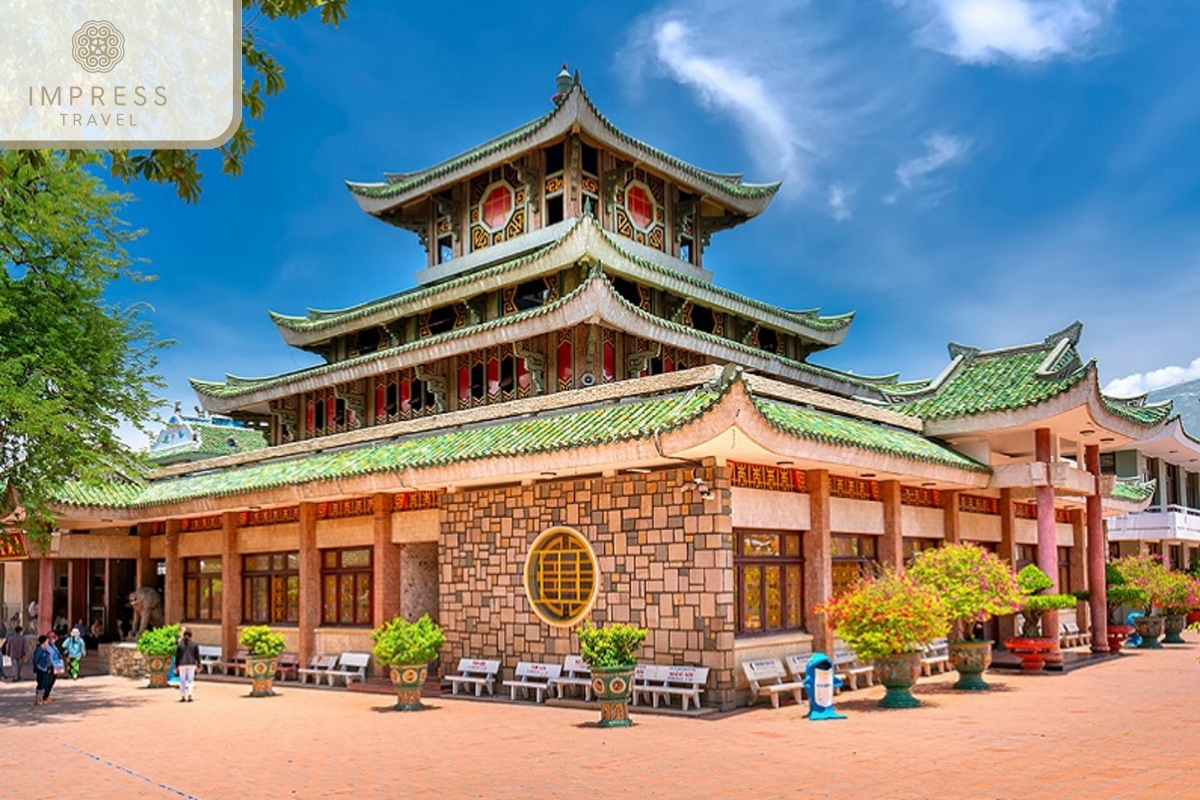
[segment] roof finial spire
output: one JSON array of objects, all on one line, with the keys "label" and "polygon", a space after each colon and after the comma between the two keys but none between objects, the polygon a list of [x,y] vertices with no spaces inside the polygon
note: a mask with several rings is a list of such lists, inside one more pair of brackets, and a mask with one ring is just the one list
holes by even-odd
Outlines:
[{"label": "roof finial spire", "polygon": [[566,63],[563,62],[561,70],[556,77],[556,94],[551,98],[556,105],[561,103],[569,94],[573,87],[573,80]]}]

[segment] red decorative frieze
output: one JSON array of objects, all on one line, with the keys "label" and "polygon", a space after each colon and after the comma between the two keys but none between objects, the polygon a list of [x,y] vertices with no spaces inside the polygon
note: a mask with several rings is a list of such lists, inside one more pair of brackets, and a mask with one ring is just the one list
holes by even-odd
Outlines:
[{"label": "red decorative frieze", "polygon": [[1026,503],[1014,503],[1014,515],[1016,518],[1036,520],[1037,516],[1037,509],[1036,504]]},{"label": "red decorative frieze", "polygon": [[1069,524],[1071,520],[1070,510],[1065,508],[1056,508],[1055,515],[1056,522],[1060,523]]},{"label": "red decorative frieze", "polygon": [[436,490],[405,492],[394,495],[393,506],[393,511],[399,512],[441,508],[442,498],[445,493],[445,488]]},{"label": "red decorative frieze", "polygon": [[221,515],[211,515],[211,516],[187,518],[180,521],[180,532],[195,532],[220,530],[223,524]]},{"label": "red decorative frieze", "polygon": [[775,466],[752,464],[742,462],[728,461],[727,465],[730,475],[731,487],[759,489],[774,491],[807,493],[805,473],[801,470]]},{"label": "red decorative frieze", "polygon": [[969,513],[999,515],[998,499],[983,496],[964,494],[959,495],[959,507],[961,511]]},{"label": "red decorative frieze", "polygon": [[876,501],[880,501],[880,494],[878,482],[871,480],[830,475],[830,496],[849,499]]},{"label": "red decorative frieze", "polygon": [[20,531],[14,530],[0,532],[0,561],[8,561],[23,560],[28,558],[28,551],[24,536]]},{"label": "red decorative frieze", "polygon": [[930,489],[902,485],[900,489],[901,503],[905,505],[932,508],[940,508],[942,504],[939,491]]},{"label": "red decorative frieze", "polygon": [[369,496],[329,502],[319,503],[317,507],[317,519],[332,519],[370,515],[374,513],[374,496]]},{"label": "red decorative frieze", "polygon": [[244,512],[239,515],[239,527],[247,527],[292,523],[299,521],[299,505]]}]

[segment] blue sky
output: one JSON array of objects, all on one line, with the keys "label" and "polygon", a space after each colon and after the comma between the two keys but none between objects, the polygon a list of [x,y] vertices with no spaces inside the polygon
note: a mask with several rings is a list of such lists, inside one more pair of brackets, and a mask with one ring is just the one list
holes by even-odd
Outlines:
[{"label": "blue sky", "polygon": [[360,212],[341,182],[426,167],[547,112],[560,62],[581,70],[584,86],[603,112],[625,131],[706,169],[745,172],[749,181],[785,180],[785,189],[760,219],[715,236],[705,262],[723,286],[787,307],[859,312],[845,344],[813,361],[862,373],[930,377],[944,367],[948,340],[989,348],[1036,341],[1079,318],[1085,323],[1083,352],[1100,359],[1102,381],[1128,393],[1200,376],[1200,81],[1200,4],[1192,0],[865,0],[861,2],[600,2],[495,4],[457,3],[449,16],[445,6],[352,0],[347,21],[336,31],[308,21],[272,25],[261,32],[285,65],[288,88],[269,104],[242,178],[228,179],[214,155],[204,155],[204,194],[198,204],[184,205],[170,190],[138,183],[125,217],[149,233],[133,247],[158,282],[120,289],[119,299],[149,301],[159,334],[179,341],[161,360],[171,399],[195,402],[186,378],[273,374],[314,364],[313,356],[285,347],[265,312],[344,307],[410,287],[424,260],[414,235],[385,225]]}]

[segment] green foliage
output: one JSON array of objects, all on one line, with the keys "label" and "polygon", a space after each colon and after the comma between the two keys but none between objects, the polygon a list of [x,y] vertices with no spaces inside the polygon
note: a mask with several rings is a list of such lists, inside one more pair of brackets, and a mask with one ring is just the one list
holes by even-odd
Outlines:
[{"label": "green foliage", "polygon": [[137,642],[137,649],[145,655],[174,656],[180,638],[181,630],[179,623],[150,629],[141,634]]},{"label": "green foliage", "polygon": [[974,623],[980,623],[995,615],[1009,614],[1017,610],[1022,595],[1012,569],[997,556],[973,544],[954,544],[921,552],[907,572],[915,581],[936,591],[945,605],[949,619],[965,639],[972,640]]},{"label": "green foliage", "polygon": [[1021,599],[1019,605],[1024,621],[1021,633],[1022,637],[1035,638],[1042,635],[1049,636],[1056,636],[1057,632],[1041,632],[1041,618],[1048,611],[1073,608],[1078,601],[1074,594],[1040,594],[1045,590],[1053,587],[1053,581],[1041,569],[1031,564],[1023,568],[1017,576],[1018,583],[1024,595]]},{"label": "green foliage", "polygon": [[286,644],[284,637],[272,631],[268,625],[249,626],[243,630],[239,640],[240,645],[248,650],[251,656],[263,658],[276,657],[284,651]]},{"label": "green foliage", "polygon": [[446,639],[441,628],[426,614],[415,622],[410,622],[397,616],[376,629],[370,636],[375,643],[373,651],[378,663],[391,665],[410,664],[424,664],[436,658]]},{"label": "green foliage", "polygon": [[615,623],[596,628],[589,619],[575,631],[580,643],[582,659],[592,668],[631,667],[637,663],[634,654],[642,645],[649,630],[621,623]]},{"label": "green foliage", "polygon": [[946,636],[949,630],[949,617],[945,603],[935,590],[919,583],[909,575],[886,570],[880,577],[862,579],[847,592],[815,610],[818,615],[825,614],[828,622],[861,659],[868,660],[904,653],[921,652],[931,640]]},{"label": "green foliage", "polygon": [[46,154],[34,166],[17,151],[0,151],[0,519],[20,505],[26,516],[25,527],[35,540],[48,541],[53,519],[50,510],[54,490],[71,480],[96,481],[119,475],[136,478],[140,473],[139,460],[116,438],[115,429],[122,420],[139,422],[150,417],[156,402],[151,390],[165,385],[155,370],[158,351],[167,343],[157,341],[137,306],[122,306],[105,299],[106,291],[119,279],[141,281],[124,247],[139,235],[115,216],[126,197],[109,191],[87,169],[99,157],[78,150],[69,156]]},{"label": "green foliage", "polygon": [[1135,586],[1143,590],[1147,596],[1146,610],[1149,614],[1156,606],[1161,607],[1175,598],[1176,585],[1174,575],[1161,556],[1146,554],[1134,556],[1127,556],[1117,559],[1112,563],[1129,585]]}]

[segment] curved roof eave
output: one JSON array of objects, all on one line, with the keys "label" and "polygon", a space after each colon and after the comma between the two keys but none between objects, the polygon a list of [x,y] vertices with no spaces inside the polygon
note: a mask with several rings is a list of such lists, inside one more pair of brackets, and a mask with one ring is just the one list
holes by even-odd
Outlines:
[{"label": "curved roof eave", "polygon": [[854,312],[821,317],[818,310],[793,312],[781,309],[654,263],[628,252],[607,232],[598,227],[590,216],[584,216],[557,240],[527,255],[435,285],[419,287],[339,311],[310,311],[308,318],[271,313],[272,319],[287,345],[304,348],[365,327],[385,324],[406,316],[468,299],[576,262],[585,255],[597,258],[606,266],[657,288],[695,297],[706,305],[753,319],[763,320],[785,332],[802,337],[824,347],[832,347],[842,343],[855,316]]},{"label": "curved roof eave", "polygon": [[529,338],[549,331],[589,321],[603,321],[620,330],[627,330],[648,339],[745,366],[807,385],[845,395],[874,390],[869,385],[856,382],[840,374],[779,356],[767,355],[749,346],[664,320],[633,306],[618,294],[600,270],[594,268],[592,276],[570,294],[553,303],[511,316],[348,360],[263,379],[256,384],[239,387],[192,379],[192,385],[205,409],[214,413],[227,413],[303,391],[312,390],[335,383],[342,383],[455,355],[495,344],[496,330],[505,330],[504,341]]},{"label": "curved roof eave", "polygon": [[426,170],[410,174],[406,181],[377,183],[346,181],[347,187],[363,211],[373,215],[379,215],[396,206],[405,204],[509,159],[520,153],[544,145],[575,128],[615,150],[634,156],[636,160],[703,194],[707,194],[733,210],[752,217],[763,212],[780,187],[779,183],[747,184],[723,174],[700,169],[622,132],[598,111],[580,85],[576,84],[565,100],[550,113]]}]

